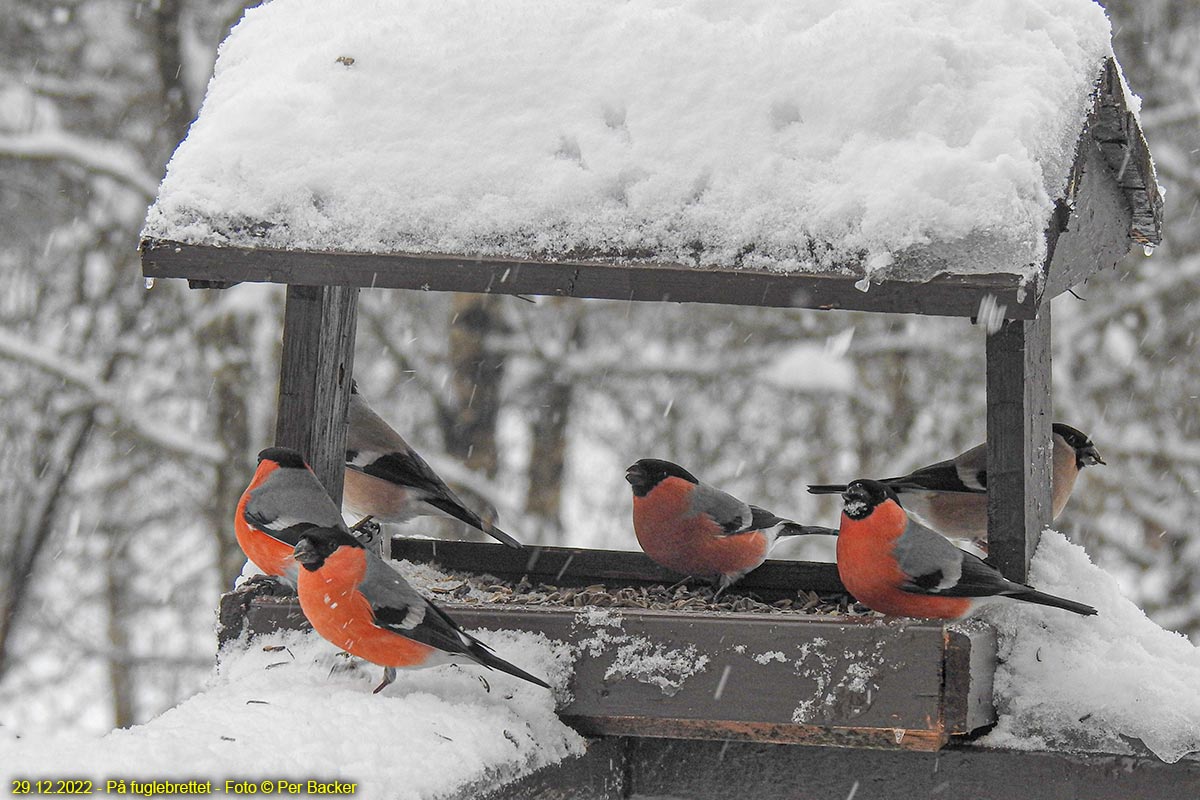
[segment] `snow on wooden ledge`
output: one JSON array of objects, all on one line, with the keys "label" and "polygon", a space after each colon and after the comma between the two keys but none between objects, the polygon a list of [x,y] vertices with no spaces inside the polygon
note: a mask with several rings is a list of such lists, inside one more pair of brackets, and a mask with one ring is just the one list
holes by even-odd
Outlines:
[{"label": "snow on wooden ledge", "polygon": [[[1003,283],[1006,304],[1028,310],[1027,287],[1038,291],[1055,235],[1056,205],[1078,189],[1080,135],[1096,107],[1096,77],[1112,70],[1109,22],[1093,0],[1020,0],[1002,5],[953,1],[854,0],[836,5],[752,0],[734,5],[685,0],[331,2],[327,0],[277,0],[248,12],[223,45],[200,115],[173,158],[145,227],[148,275],[169,276],[174,248],[221,246],[226,252],[303,251],[337,256],[360,253],[418,261],[431,271],[460,265],[449,253],[502,262],[489,283],[525,261],[562,262],[562,273],[580,264],[641,262],[670,268],[824,275],[852,284],[925,281],[944,273]],[[790,286],[771,305],[867,307],[840,296],[824,304]],[[1131,174],[1156,198],[1148,155]],[[372,264],[376,285],[408,285]],[[1106,86],[1123,113],[1126,99],[1120,80]],[[370,286],[363,277],[329,282]],[[435,279],[407,288],[444,288]],[[975,288],[967,306],[992,290]]]}]

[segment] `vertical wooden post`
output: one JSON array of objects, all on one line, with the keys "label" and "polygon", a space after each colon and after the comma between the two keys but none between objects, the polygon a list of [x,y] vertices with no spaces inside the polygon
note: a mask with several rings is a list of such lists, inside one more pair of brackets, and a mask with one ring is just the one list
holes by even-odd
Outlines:
[{"label": "vertical wooden post", "polygon": [[357,315],[358,289],[354,287],[289,285],[287,289],[276,435],[276,445],[295,448],[303,454],[336,503],[341,502],[348,407],[353,366]]},{"label": "vertical wooden post", "polygon": [[987,338],[986,357],[989,559],[1011,580],[1025,582],[1029,563],[1042,531],[1051,520],[1050,483],[1051,449],[1051,399],[1050,306],[1045,303],[1034,321],[1006,321],[1000,330]]}]

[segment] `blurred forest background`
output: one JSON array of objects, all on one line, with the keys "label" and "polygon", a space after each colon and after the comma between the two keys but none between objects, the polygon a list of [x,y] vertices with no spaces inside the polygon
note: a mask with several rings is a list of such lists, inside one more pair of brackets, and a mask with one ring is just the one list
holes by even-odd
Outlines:
[{"label": "blurred forest background", "polygon": [[[0,0],[0,543],[0,724],[20,732],[71,727],[97,731],[144,721],[200,688],[213,666],[215,603],[243,566],[230,526],[235,503],[272,431],[283,299],[279,287],[243,285],[227,291],[189,291],[181,281],[144,287],[136,250],[139,229],[168,159],[199,106],[219,42],[243,8],[230,0]],[[803,521],[836,525],[835,501],[806,495],[803,484],[902,471],[956,453],[984,436],[983,333],[962,320],[770,310],[598,303],[363,291],[356,373],[364,393],[446,477],[472,488],[497,505],[506,527],[527,541],[632,548],[625,466],[643,455],[671,458],[738,495]],[[1054,393],[1056,417],[1089,432],[1110,466],[1087,470],[1059,527],[1088,550],[1161,625],[1200,637],[1200,369],[1196,357],[1200,309],[1200,5],[1191,0],[1108,0],[1119,61],[1143,102],[1142,121],[1167,193],[1166,242],[1149,259],[1142,252],[1055,303]],[[830,558],[827,544],[795,543],[775,555]]]}]

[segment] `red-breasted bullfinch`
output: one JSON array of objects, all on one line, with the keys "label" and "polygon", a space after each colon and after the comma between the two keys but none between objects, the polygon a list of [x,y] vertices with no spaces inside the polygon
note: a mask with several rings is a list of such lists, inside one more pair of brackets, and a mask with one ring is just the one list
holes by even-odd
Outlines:
[{"label": "red-breasted bullfinch", "polygon": [[352,382],[346,450],[346,471],[344,479],[343,505],[351,514],[383,522],[400,523],[419,516],[442,516],[456,519],[489,535],[510,547],[519,549],[523,546],[510,535],[466,507],[433,470],[406,442],[402,437],[371,409]]},{"label": "red-breasted bullfinch", "polygon": [[276,576],[292,587],[296,587],[297,567],[292,555],[301,533],[315,527],[335,527],[343,524],[341,515],[322,485],[297,451],[287,448],[272,447],[259,452],[257,469],[249,485],[239,500],[235,515],[235,534],[238,542],[248,559],[267,575]]},{"label": "red-breasted bullfinch", "polygon": [[1064,609],[1082,615],[1095,615],[1094,607],[1043,593],[1003,577],[999,571],[972,554],[959,550],[949,540],[908,517],[893,489],[880,481],[856,480],[843,491],[844,507],[837,544],[837,566],[842,582],[858,601],[883,614],[921,618],[957,619],[967,615],[984,603],[1000,596]]},{"label": "red-breasted bullfinch", "polygon": [[679,465],[658,459],[641,459],[627,469],[625,478],[632,485],[634,532],[643,551],[658,564],[686,576],[715,577],[718,584],[717,594],[762,563],[777,537],[814,534],[833,535],[837,532],[828,528],[800,525],[742,501],[720,490],[701,482]]},{"label": "red-breasted bullfinch", "polygon": [[467,660],[507,673],[548,689],[547,683],[496,656],[483,644],[469,635],[443,611],[413,589],[396,571],[367,549],[342,527],[308,530],[301,534],[293,555],[299,566],[298,594],[301,608],[316,631],[327,640],[346,651],[385,668],[383,682],[375,689],[377,693],[394,680],[396,668],[420,668]]},{"label": "red-breasted bullfinch", "polygon": [[[908,475],[880,480],[901,497],[906,511],[922,520],[925,524],[947,537],[968,540],[986,550],[987,524],[987,444],[981,444],[951,459],[918,469]],[[1063,423],[1053,423],[1052,428],[1052,517],[1056,519],[1065,508],[1081,469],[1087,466],[1105,463],[1094,445],[1085,434]],[[809,485],[808,492],[816,494],[842,493],[847,486],[839,485]]]}]

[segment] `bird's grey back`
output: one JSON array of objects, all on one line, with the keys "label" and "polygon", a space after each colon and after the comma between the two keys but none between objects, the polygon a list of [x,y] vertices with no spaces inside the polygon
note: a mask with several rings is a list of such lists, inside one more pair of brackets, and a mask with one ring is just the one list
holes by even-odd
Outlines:
[{"label": "bird's grey back", "polygon": [[730,532],[744,528],[752,520],[752,511],[746,503],[727,493],[704,483],[698,483],[693,490],[691,498],[691,509],[693,513],[707,513],[719,524]]},{"label": "bird's grey back", "polygon": [[909,576],[918,577],[941,573],[936,585],[939,589],[951,586],[960,579],[962,568],[962,552],[942,535],[928,528],[910,517],[906,529],[894,545],[893,552],[901,570]]},{"label": "bird's grey back", "polygon": [[380,453],[405,451],[409,449],[408,444],[391,426],[373,411],[360,394],[352,393],[349,405],[349,422],[346,449],[355,451]]},{"label": "bird's grey back", "polygon": [[426,605],[424,598],[393,568],[368,549],[367,554],[367,569],[359,589],[374,608],[390,608],[406,612],[401,626],[409,630],[419,624],[425,617]]},{"label": "bird's grey back", "polygon": [[290,520],[330,528],[344,526],[341,514],[332,501],[324,487],[310,470],[294,468],[278,468],[258,487],[252,491],[247,501],[246,514],[269,520]]}]

